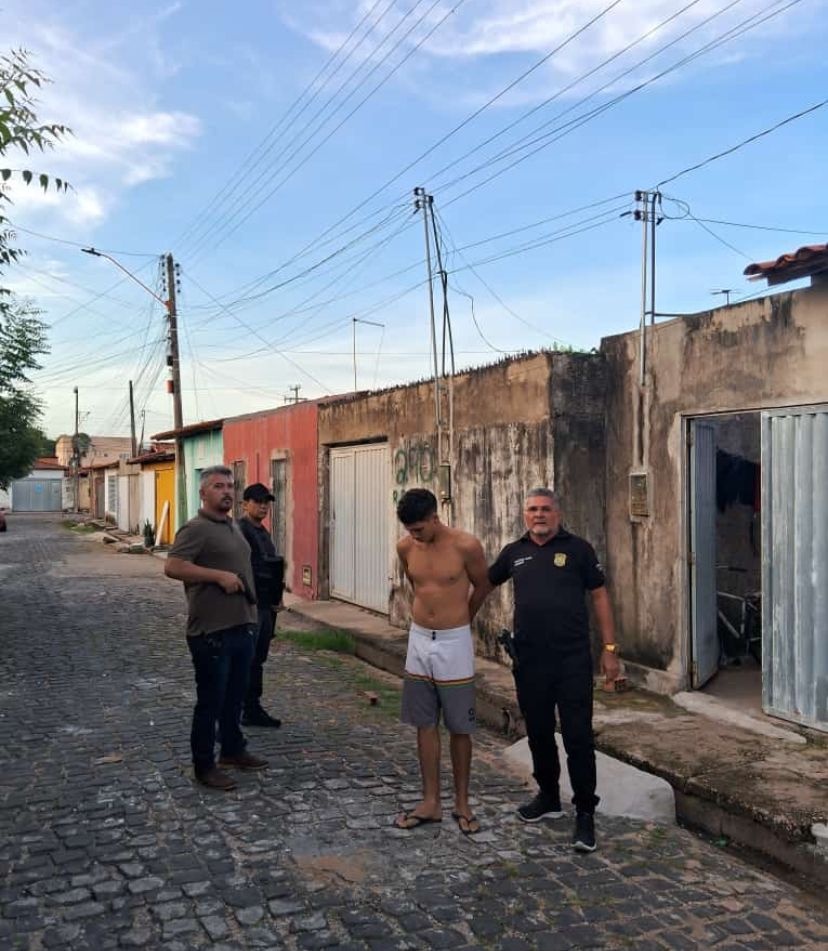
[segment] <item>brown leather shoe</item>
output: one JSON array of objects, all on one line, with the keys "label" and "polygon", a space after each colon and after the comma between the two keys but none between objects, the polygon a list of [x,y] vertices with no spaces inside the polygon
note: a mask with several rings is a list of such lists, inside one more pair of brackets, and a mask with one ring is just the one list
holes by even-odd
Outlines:
[{"label": "brown leather shoe", "polygon": [[267,767],[269,764],[267,760],[263,758],[247,752],[243,752],[235,756],[221,756],[218,763],[222,766],[229,766],[244,770],[259,770]]},{"label": "brown leather shoe", "polygon": [[205,771],[195,773],[195,777],[198,782],[210,788],[218,789],[224,791],[230,791],[236,788],[237,783],[229,774],[215,766]]}]

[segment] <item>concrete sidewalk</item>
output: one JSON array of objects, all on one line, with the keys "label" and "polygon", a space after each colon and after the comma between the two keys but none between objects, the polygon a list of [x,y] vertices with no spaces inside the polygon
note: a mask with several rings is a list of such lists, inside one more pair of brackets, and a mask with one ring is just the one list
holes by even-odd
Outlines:
[{"label": "concrete sidewalk", "polygon": [[[596,691],[595,714],[596,743],[599,751],[666,780],[673,788],[678,821],[762,854],[818,881],[828,883],[828,840],[823,834],[828,817],[828,739],[821,734],[782,724],[778,721],[741,714],[698,692],[680,706],[669,698],[634,689],[618,695]],[[287,594],[284,602],[292,612],[323,627],[345,630],[355,636],[357,657],[401,678],[404,668],[407,634],[373,613],[338,601],[309,602]],[[478,657],[478,719],[489,727],[517,739],[525,733],[509,668]]]}]

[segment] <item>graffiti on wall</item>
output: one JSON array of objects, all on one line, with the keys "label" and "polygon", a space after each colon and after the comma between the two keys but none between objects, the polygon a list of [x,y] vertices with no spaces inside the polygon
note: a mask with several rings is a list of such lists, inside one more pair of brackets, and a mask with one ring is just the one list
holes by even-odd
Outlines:
[{"label": "graffiti on wall", "polygon": [[419,439],[405,439],[396,451],[393,458],[394,479],[397,487],[393,493],[394,501],[398,500],[409,484],[422,485],[433,482],[436,471],[435,452],[431,441]]}]

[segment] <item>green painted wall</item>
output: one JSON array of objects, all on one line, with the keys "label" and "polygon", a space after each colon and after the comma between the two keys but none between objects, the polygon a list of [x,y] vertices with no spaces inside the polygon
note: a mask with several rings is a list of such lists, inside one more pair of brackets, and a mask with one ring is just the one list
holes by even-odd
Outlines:
[{"label": "green painted wall", "polygon": [[199,495],[199,484],[200,474],[202,470],[211,466],[223,464],[223,439],[221,430],[214,430],[208,432],[200,433],[186,437],[182,440],[183,444],[185,463],[186,489],[186,510],[188,519],[196,515],[200,504]]}]

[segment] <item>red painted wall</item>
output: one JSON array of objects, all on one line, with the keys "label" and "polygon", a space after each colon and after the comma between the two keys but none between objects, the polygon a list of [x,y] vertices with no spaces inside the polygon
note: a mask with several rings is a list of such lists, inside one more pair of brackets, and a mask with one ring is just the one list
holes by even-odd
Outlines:
[{"label": "red painted wall", "polygon": [[[304,402],[249,416],[225,419],[223,429],[224,460],[227,465],[244,460],[247,466],[247,483],[261,482],[271,488],[271,458],[287,457],[288,499],[288,522],[287,583],[294,594],[309,599],[317,598],[318,572],[319,506],[318,501],[318,408],[316,402]],[[302,566],[311,566],[312,582],[309,586],[302,583]]]}]

